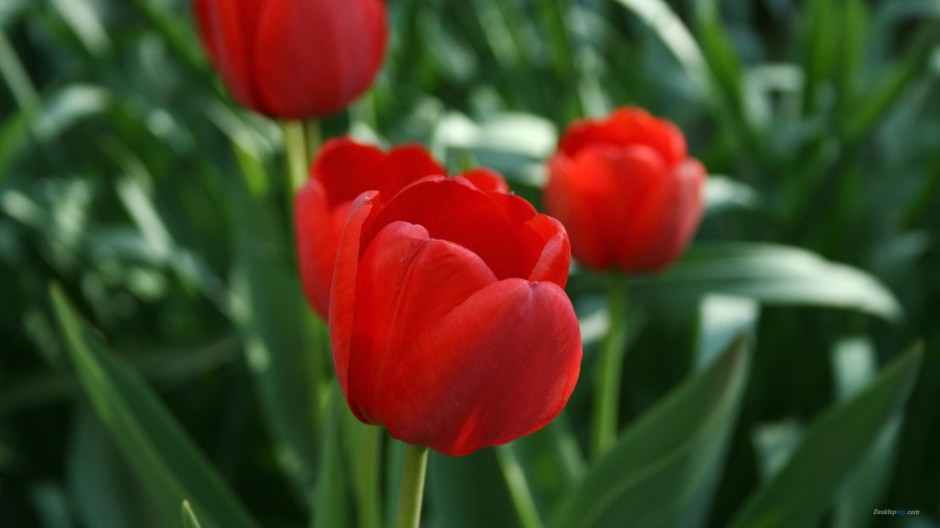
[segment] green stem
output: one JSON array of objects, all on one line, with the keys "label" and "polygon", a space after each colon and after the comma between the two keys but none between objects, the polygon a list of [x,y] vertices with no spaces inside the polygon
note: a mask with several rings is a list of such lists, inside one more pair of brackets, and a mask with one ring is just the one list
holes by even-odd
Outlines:
[{"label": "green stem", "polygon": [[313,420],[317,428],[322,427],[329,395],[329,367],[326,362],[326,358],[330,356],[328,328],[327,322],[321,319],[319,315],[310,310],[303,297],[299,296],[297,309],[306,314],[303,323],[305,330],[305,348],[308,352],[306,368],[314,389],[309,396],[312,400]]},{"label": "green stem", "polygon": [[422,499],[428,455],[428,447],[406,444],[405,454],[399,501],[397,528],[418,528],[420,523]]},{"label": "green stem", "polygon": [[289,184],[288,189],[291,202],[292,201],[294,192],[300,188],[306,180],[308,166],[310,159],[307,148],[307,143],[304,123],[299,121],[285,121],[282,123],[288,167]]},{"label": "green stem", "polygon": [[357,430],[351,433],[357,435],[358,476],[356,486],[357,499],[359,510],[360,528],[377,528],[382,527],[379,471],[381,459],[382,436],[384,429],[380,427],[365,425],[352,418],[355,422],[352,426]]},{"label": "green stem", "polygon": [[496,457],[507,486],[520,523],[521,528],[543,528],[543,524],[540,518],[525,475],[511,446],[503,445],[495,448]]},{"label": "green stem", "polygon": [[610,276],[608,303],[609,328],[607,337],[602,347],[597,381],[595,385],[595,398],[592,422],[591,453],[596,458],[615,443],[618,429],[620,386],[626,337],[624,287],[622,275],[613,271]]},{"label": "green stem", "polygon": [[[287,163],[288,180],[287,195],[287,209],[289,216],[288,225],[293,225],[294,197],[296,193],[306,182],[310,164],[313,156],[319,150],[320,140],[319,122],[315,120],[307,121],[282,121],[282,125]],[[314,380],[314,387],[324,387],[310,395],[314,400],[314,420],[318,427],[322,420],[321,408],[326,402],[326,382],[329,376],[324,358],[330,353],[328,346],[328,329],[325,322],[320,320],[318,316],[311,315],[306,323],[309,354],[309,372]]]},{"label": "green stem", "polygon": [[322,145],[322,133],[319,120],[311,119],[303,123],[306,141],[307,157],[308,163],[314,158],[319,151]]}]

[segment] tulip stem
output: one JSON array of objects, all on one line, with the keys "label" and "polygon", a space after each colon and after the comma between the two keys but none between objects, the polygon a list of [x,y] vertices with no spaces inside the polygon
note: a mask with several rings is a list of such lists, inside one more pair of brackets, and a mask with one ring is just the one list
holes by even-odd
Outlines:
[{"label": "tulip stem", "polygon": [[397,524],[397,528],[418,528],[420,523],[422,499],[428,456],[428,447],[406,444],[404,463],[400,492]]},{"label": "tulip stem", "polygon": [[622,274],[613,271],[610,275],[608,297],[608,307],[609,327],[607,336],[602,346],[599,366],[595,387],[595,399],[592,420],[591,452],[595,458],[611,447],[616,441],[618,427],[620,392],[624,351],[627,335],[625,315],[624,283]]},{"label": "tulip stem", "polygon": [[304,128],[308,160],[315,158],[322,145],[322,133],[319,120],[315,119],[310,119],[304,122]]},{"label": "tulip stem", "polygon": [[303,186],[307,176],[307,171],[310,160],[304,124],[299,121],[284,121],[282,125],[288,166],[289,182],[288,192],[292,204],[294,193]]}]

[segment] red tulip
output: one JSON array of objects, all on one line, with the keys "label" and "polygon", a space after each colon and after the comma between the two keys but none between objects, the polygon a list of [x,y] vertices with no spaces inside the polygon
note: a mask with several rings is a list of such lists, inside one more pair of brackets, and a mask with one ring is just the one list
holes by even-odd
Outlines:
[{"label": "red tulip", "polygon": [[682,253],[695,232],[703,211],[703,186],[706,176],[704,167],[695,159],[688,158],[685,139],[681,131],[673,125],[636,108],[621,108],[604,120],[585,120],[574,123],[564,134],[558,151],[549,162],[549,179],[543,196],[547,210],[565,225],[569,233],[575,258],[595,270],[615,269],[625,272],[653,272],[668,266]]},{"label": "red tulip", "polygon": [[407,185],[425,176],[446,174],[445,170],[420,146],[402,146],[385,153],[375,147],[358,144],[347,138],[329,140],[320,151],[311,168],[308,181],[296,196],[295,217],[299,260],[302,279],[308,299],[319,314],[325,319],[328,314],[330,288],[337,248],[352,200],[364,191],[377,190],[384,196],[392,196]]},{"label": "red tulip", "polygon": [[564,290],[571,256],[566,232],[559,222],[538,212],[524,199],[507,193],[491,172],[474,171],[469,178],[428,177],[410,185],[390,199],[382,190],[361,194],[351,206],[337,255],[330,307],[330,326],[336,375],[353,412],[363,422],[384,425],[394,437],[409,443],[427,446],[447,455],[464,455],[484,447],[502,444],[541,428],[560,412],[573,390],[579,371],[581,351],[578,321]]},{"label": "red tulip", "polygon": [[346,106],[370,86],[381,64],[387,39],[387,25],[384,0],[195,0],[195,13],[202,38],[211,58],[229,89],[240,103],[260,113],[274,117],[296,119],[326,116]]}]

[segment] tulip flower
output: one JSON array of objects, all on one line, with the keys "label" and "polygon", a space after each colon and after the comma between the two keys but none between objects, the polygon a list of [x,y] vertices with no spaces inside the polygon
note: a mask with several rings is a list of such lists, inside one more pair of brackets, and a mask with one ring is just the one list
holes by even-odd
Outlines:
[{"label": "tulip flower", "polygon": [[621,108],[605,119],[576,121],[564,134],[557,152],[549,162],[549,178],[544,194],[547,211],[565,225],[571,238],[572,250],[576,259],[593,269],[640,273],[654,272],[665,268],[682,253],[695,232],[703,211],[703,186],[706,176],[704,167],[696,160],[688,157],[685,139],[681,131],[673,125],[636,108]]},{"label": "tulip flower", "polygon": [[[382,196],[392,196],[409,184],[426,176],[446,174],[445,169],[438,164],[425,149],[419,146],[401,146],[386,153],[375,147],[359,144],[348,138],[329,140],[320,151],[311,167],[308,179],[295,198],[295,218],[299,261],[305,293],[314,309],[326,320],[328,314],[330,287],[332,280],[334,263],[340,238],[351,203],[362,191],[379,190]],[[501,178],[486,175],[481,169],[476,177],[481,181],[492,179],[492,186],[506,185]]]},{"label": "tulip flower", "polygon": [[203,42],[229,90],[241,104],[268,116],[295,120],[325,116],[340,110],[364,92],[371,84],[382,62],[388,34],[384,0],[195,0],[195,14]]},{"label": "tulip flower", "polygon": [[567,280],[571,252],[565,230],[559,222],[538,212],[521,197],[506,193],[505,185],[489,171],[475,171],[464,177],[431,176],[418,181],[397,192],[379,189],[361,194],[351,203],[337,253],[329,310],[330,330],[337,378],[352,411],[362,422],[384,425],[393,437],[416,446],[426,446],[448,455],[464,455],[485,447],[502,444],[543,427],[561,411],[575,386],[580,367],[581,349],[578,321],[563,288]]}]

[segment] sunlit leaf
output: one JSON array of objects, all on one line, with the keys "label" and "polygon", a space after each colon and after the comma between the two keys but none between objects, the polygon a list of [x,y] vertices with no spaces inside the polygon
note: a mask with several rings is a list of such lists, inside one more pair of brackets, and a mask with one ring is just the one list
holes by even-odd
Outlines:
[{"label": "sunlit leaf", "polygon": [[184,500],[181,507],[182,512],[183,528],[202,528],[202,526],[198,519],[189,502]]},{"label": "sunlit leaf", "polygon": [[791,304],[825,306],[854,309],[895,321],[902,315],[901,307],[892,293],[876,279],[862,270],[830,262],[808,251],[783,245],[729,242],[725,243],[702,243],[690,248],[682,259],[662,274],[648,279],[637,279],[637,286],[651,288],[664,295],[701,295],[705,293],[718,293],[751,298],[766,304]]}]

